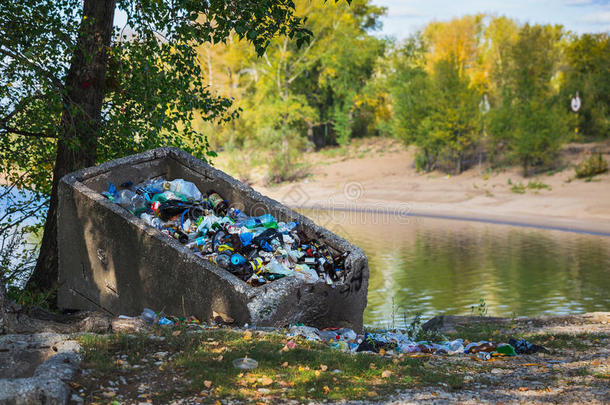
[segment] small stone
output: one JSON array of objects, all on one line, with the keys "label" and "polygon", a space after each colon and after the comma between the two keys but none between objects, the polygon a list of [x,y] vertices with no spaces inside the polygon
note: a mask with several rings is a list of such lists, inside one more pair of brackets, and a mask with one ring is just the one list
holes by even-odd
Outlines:
[{"label": "small stone", "polygon": [[502,374],[503,372],[503,370],[499,368],[493,368],[491,371],[492,374]]},{"label": "small stone", "polygon": [[270,393],[271,391],[270,389],[266,388],[258,388],[257,392],[258,391],[261,394],[265,395]]},{"label": "small stone", "polygon": [[158,360],[163,359],[167,357],[169,353],[166,351],[162,351],[164,352],[158,352],[154,353],[153,357]]}]

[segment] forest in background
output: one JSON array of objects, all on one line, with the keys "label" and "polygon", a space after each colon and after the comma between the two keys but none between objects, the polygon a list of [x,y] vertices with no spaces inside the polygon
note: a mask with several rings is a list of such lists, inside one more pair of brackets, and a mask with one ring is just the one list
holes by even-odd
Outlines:
[{"label": "forest in background", "polygon": [[[222,125],[194,118],[192,126],[207,135],[212,149],[227,152],[234,158],[237,171],[247,172],[249,167],[266,164],[270,183],[294,180],[304,173],[300,164],[305,152],[327,146],[348,144],[351,139],[372,136],[392,136],[417,147],[415,166],[422,171],[440,170],[449,173],[458,173],[483,160],[493,165],[520,165],[526,175],[552,167],[559,148],[567,142],[603,140],[609,138],[610,46],[607,34],[574,34],[557,25],[522,24],[503,16],[468,15],[445,22],[431,22],[419,32],[400,42],[376,36],[384,10],[367,0],[354,0],[352,4],[299,0],[296,13],[307,17],[306,26],[315,33],[309,45],[300,48],[286,37],[273,40],[264,56],[260,57],[244,42],[232,36],[224,43],[198,47],[203,77],[213,93],[234,99],[234,108],[240,117]],[[570,101],[577,94],[583,103],[577,114],[570,109]]]}]

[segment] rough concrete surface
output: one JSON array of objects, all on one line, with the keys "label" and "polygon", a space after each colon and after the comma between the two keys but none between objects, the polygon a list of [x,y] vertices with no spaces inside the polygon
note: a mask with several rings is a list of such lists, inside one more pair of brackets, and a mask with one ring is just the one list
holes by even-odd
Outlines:
[{"label": "rough concrete surface", "polygon": [[70,339],[68,335],[48,333],[26,335],[0,335],[0,404],[20,405],[25,404],[66,404],[70,394],[70,388],[65,384],[73,379],[80,361],[79,348],[78,343]]},{"label": "rough concrete surface", "polygon": [[[59,257],[59,305],[63,308],[99,310],[112,314],[139,315],[145,306],[172,315],[190,314],[204,320],[212,319],[214,313],[234,319],[236,324],[279,326],[301,322],[318,327],[349,327],[361,331],[367,296],[369,272],[367,258],[362,250],[283,205],[264,196],[222,172],[176,148],[160,148],[140,154],[120,159],[70,174],[61,179],[59,191],[58,235]],[[260,287],[252,287],[225,270],[193,254],[184,246],[151,227],[121,207],[107,200],[100,192],[106,190],[110,181],[118,185],[131,180],[135,184],[156,177],[171,179],[182,178],[196,184],[201,191],[215,190],[233,206],[251,215],[270,213],[281,221],[295,221],[306,235],[327,244],[336,253],[348,252],[344,278],[331,287],[321,281],[309,284],[289,276]]]}]

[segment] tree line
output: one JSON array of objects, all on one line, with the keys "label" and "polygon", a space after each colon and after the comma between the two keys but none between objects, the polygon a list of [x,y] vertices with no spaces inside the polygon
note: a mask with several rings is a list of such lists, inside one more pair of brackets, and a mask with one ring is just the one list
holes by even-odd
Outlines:
[{"label": "tree line", "polygon": [[[402,41],[383,39],[377,33],[384,10],[365,0],[357,0],[351,4],[297,1],[297,11],[308,18],[306,24],[316,35],[307,47],[299,49],[284,38],[274,39],[263,59],[246,50],[238,40],[216,45],[207,44],[199,52],[208,67],[209,85],[221,94],[234,98],[236,107],[241,109],[240,117],[227,125],[193,124],[208,134],[214,147],[261,152],[268,164],[271,181],[290,180],[304,151],[329,145],[346,144],[353,138],[379,135],[392,136],[417,147],[415,166],[422,171],[439,170],[451,173],[459,173],[476,163],[487,161],[494,165],[520,165],[526,175],[553,165],[558,150],[565,142],[607,139],[609,135],[610,45],[607,34],[574,34],[557,25],[519,24],[510,18],[482,15],[469,15],[446,22],[432,22],[419,32]],[[571,99],[577,96],[581,101],[581,108],[576,113],[570,109]]]}]

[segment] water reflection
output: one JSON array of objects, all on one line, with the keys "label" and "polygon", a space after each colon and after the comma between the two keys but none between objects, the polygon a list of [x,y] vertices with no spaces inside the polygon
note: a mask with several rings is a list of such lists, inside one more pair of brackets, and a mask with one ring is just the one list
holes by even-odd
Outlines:
[{"label": "water reflection", "polygon": [[365,312],[365,324],[386,326],[391,322],[393,309],[398,314],[394,317],[396,324],[403,324],[403,311],[410,317],[418,312],[427,317],[439,314],[471,314],[471,305],[477,305],[482,297],[489,308],[489,314],[505,316],[518,315],[560,314],[610,309],[610,237],[598,236],[529,228],[462,221],[426,218],[395,218],[382,214],[301,210],[304,214],[363,248],[368,257],[371,275],[369,286],[368,306]]}]

